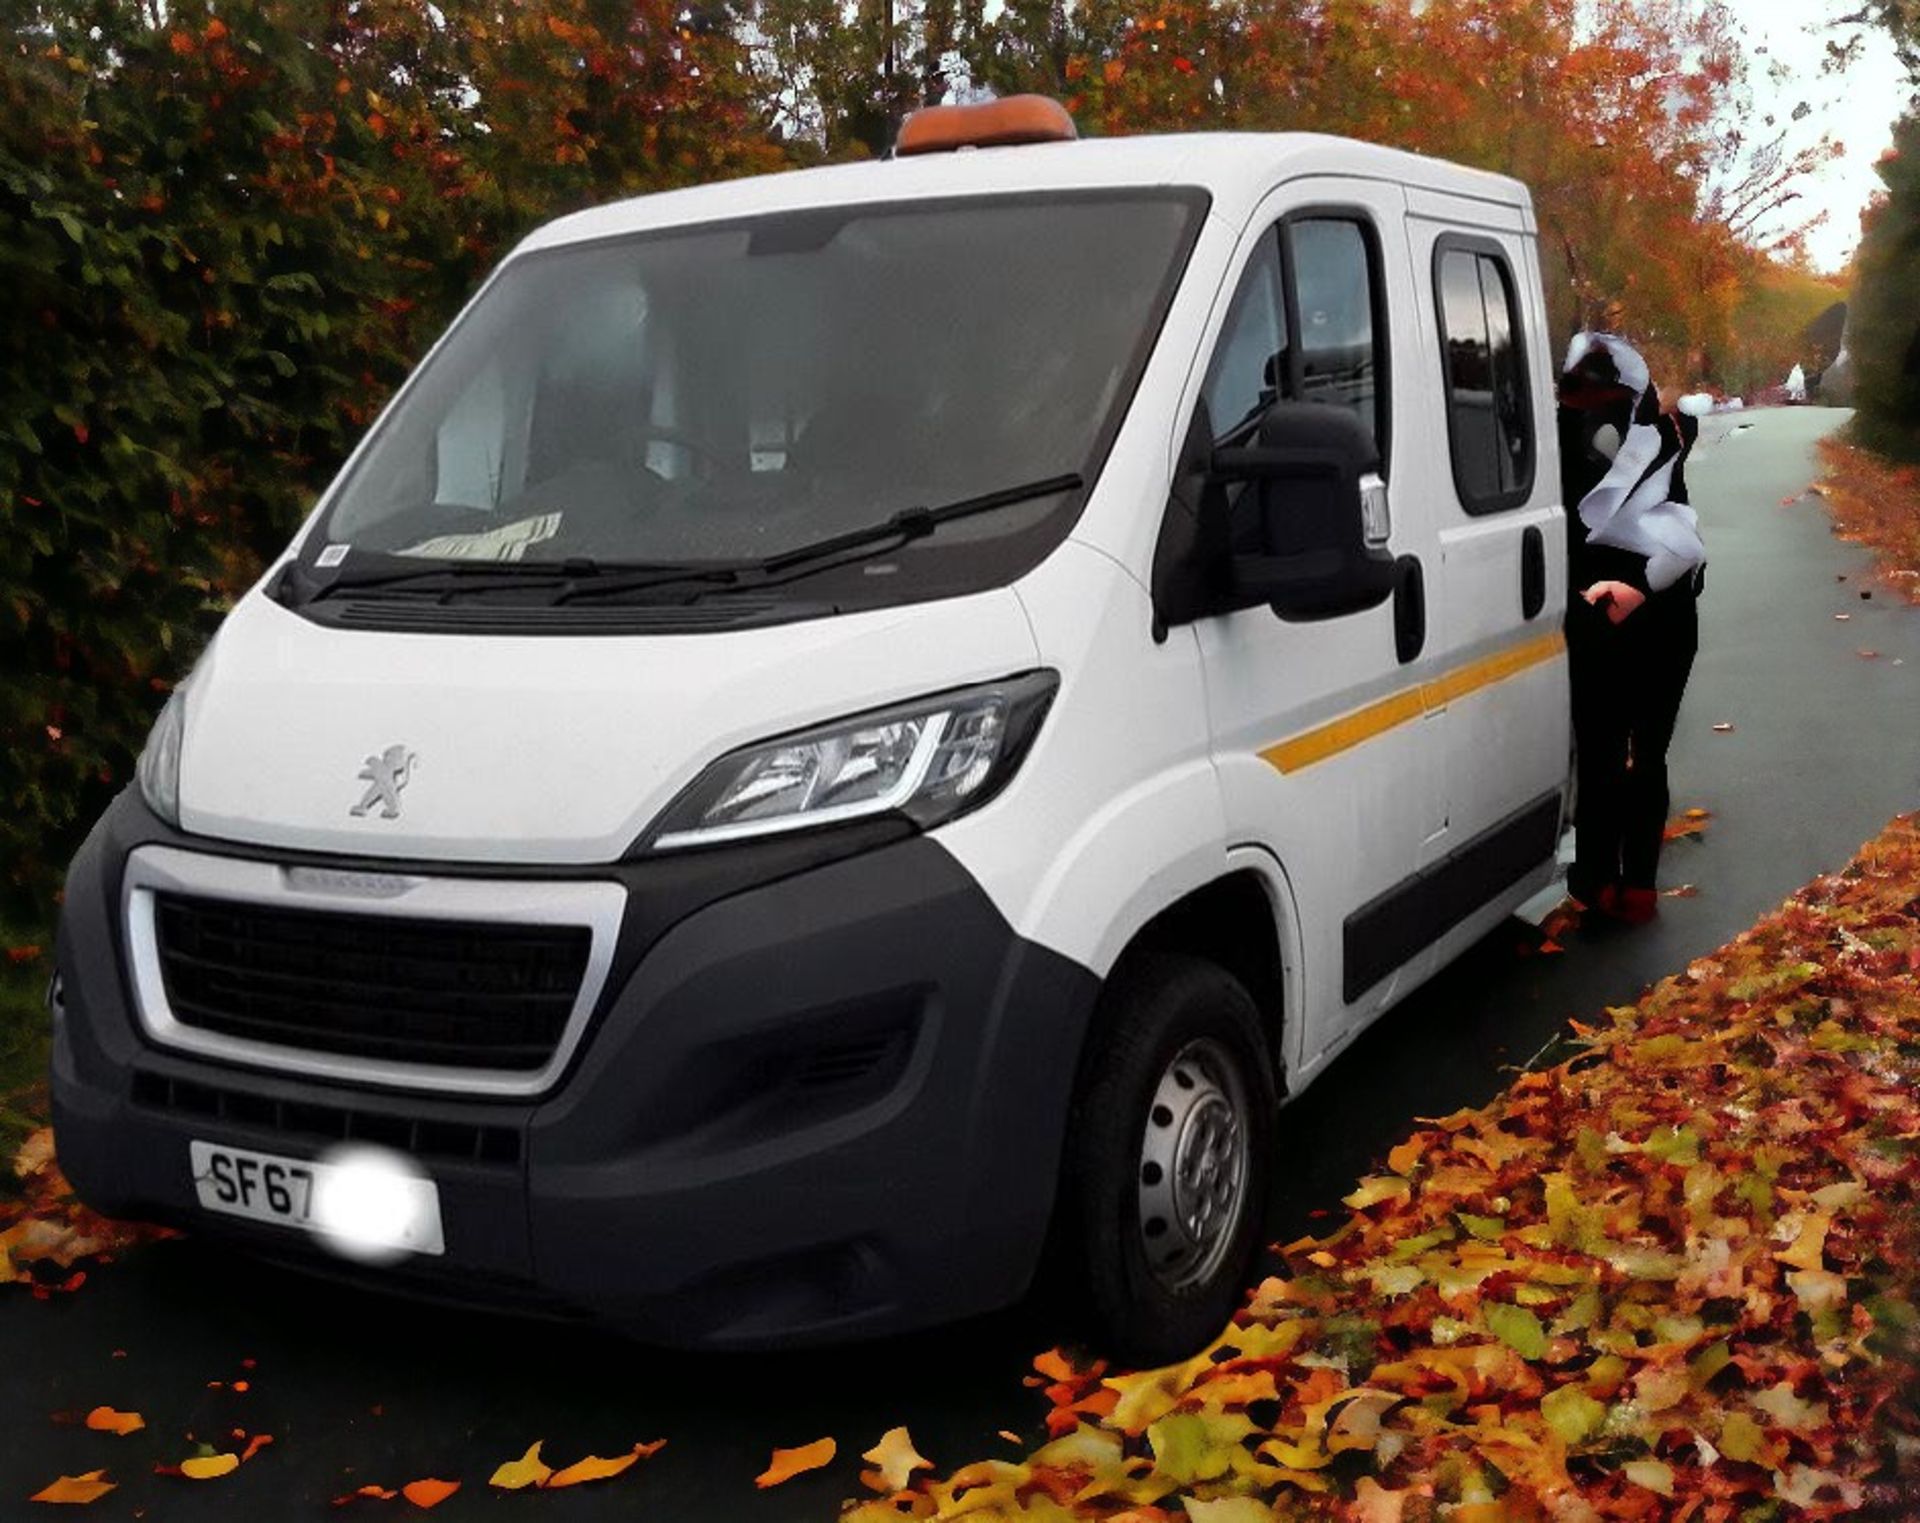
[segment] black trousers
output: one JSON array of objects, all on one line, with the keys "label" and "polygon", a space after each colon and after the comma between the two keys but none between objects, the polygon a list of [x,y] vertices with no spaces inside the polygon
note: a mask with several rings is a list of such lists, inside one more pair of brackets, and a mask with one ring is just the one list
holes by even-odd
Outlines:
[{"label": "black trousers", "polygon": [[1691,584],[1685,582],[1650,598],[1619,626],[1578,600],[1569,610],[1567,629],[1577,768],[1576,860],[1569,874],[1569,891],[1587,902],[1608,882],[1639,888],[1655,888],[1658,859],[1670,804],[1666,756],[1698,643],[1697,599]]}]

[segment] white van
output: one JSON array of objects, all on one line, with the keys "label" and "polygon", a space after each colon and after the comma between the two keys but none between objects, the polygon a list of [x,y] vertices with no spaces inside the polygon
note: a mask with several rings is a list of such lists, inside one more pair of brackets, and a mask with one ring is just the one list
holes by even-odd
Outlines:
[{"label": "white van", "polygon": [[59,945],[53,1088],[61,1162],[87,1201],[420,1293],[580,1313],[671,1343],[741,1346],[853,1337],[972,1313],[1020,1298],[1051,1247],[1121,1356],[1157,1360],[1197,1346],[1232,1313],[1258,1242],[1278,1099],[1298,1092],[1365,1026],[1549,881],[1568,788],[1564,535],[1534,217],[1520,183],[1356,142],[1293,133],[1078,141],[1058,107],[1029,99],[918,116],[892,159],[656,194],[557,220],[512,252],[387,408],[284,557],[234,609],[72,866]]}]

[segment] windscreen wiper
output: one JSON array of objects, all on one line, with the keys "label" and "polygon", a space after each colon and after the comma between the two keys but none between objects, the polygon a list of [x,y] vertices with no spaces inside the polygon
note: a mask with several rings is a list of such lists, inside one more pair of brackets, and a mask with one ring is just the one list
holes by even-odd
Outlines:
[{"label": "windscreen wiper", "polygon": [[400,570],[337,574],[321,583],[310,596],[313,600],[383,588],[437,591],[482,583],[504,586],[542,585],[556,580],[573,570],[564,563],[476,562],[461,564],[438,563]]},{"label": "windscreen wiper", "polygon": [[383,571],[332,577],[311,594],[312,601],[375,589],[440,594],[443,598],[460,592],[501,588],[556,587],[563,589],[593,578],[615,575],[623,580],[640,574],[666,580],[732,580],[739,574],[731,567],[676,566],[666,562],[657,565],[626,562],[606,564],[584,557],[573,557],[558,561],[445,563],[413,569]]},{"label": "windscreen wiper", "polygon": [[1077,489],[1084,484],[1080,473],[1066,473],[960,499],[934,508],[916,507],[902,510],[879,522],[805,544],[755,560],[660,569],[652,573],[614,574],[576,581],[555,594],[554,604],[641,590],[678,581],[701,579],[725,582],[746,589],[777,584],[824,567],[819,563],[842,564],[869,557],[876,547],[893,550],[933,532],[942,523]]}]

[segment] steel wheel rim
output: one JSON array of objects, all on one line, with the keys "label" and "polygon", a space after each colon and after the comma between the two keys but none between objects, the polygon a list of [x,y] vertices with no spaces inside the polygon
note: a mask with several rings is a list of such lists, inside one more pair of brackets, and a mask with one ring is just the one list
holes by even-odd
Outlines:
[{"label": "steel wheel rim", "polygon": [[1163,1070],[1148,1107],[1137,1173],[1137,1228],[1150,1272],[1163,1288],[1177,1293],[1212,1279],[1228,1253],[1247,1207],[1247,1089],[1240,1067],[1219,1041],[1200,1037],[1182,1047]]}]

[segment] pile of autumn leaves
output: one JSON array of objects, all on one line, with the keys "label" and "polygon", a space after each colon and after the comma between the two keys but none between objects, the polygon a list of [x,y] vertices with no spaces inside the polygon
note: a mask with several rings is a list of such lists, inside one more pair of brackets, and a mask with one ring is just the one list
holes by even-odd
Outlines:
[{"label": "pile of autumn leaves", "polygon": [[11,1181],[0,1181],[0,1283],[26,1286],[40,1299],[77,1290],[87,1279],[87,1265],[110,1262],[116,1252],[144,1242],[174,1235],[166,1229],[116,1221],[100,1216],[76,1199],[54,1161],[52,1131],[44,1126],[31,1133],[13,1155]]},{"label": "pile of autumn leaves", "polygon": [[1115,1376],[1050,1353],[1036,1363],[1051,1398],[1053,1441],[1018,1463],[987,1461],[847,1509],[843,1523],[922,1518],[1258,1523],[1300,1517],[1384,1523],[1817,1518],[1862,1512],[1911,1518],[1920,1483],[1909,1408],[1919,1348],[1911,1305],[1920,1219],[1920,818],[1907,818],[1741,938],[1580,1035],[1578,1056],[1524,1076],[1496,1103],[1425,1125],[1345,1200],[1351,1214],[1337,1232],[1287,1245],[1284,1265],[1208,1350],[1180,1366]]},{"label": "pile of autumn leaves", "polygon": [[1920,605],[1920,466],[1897,464],[1856,445],[1830,436],[1820,441],[1819,450],[1824,469],[1824,479],[1812,489],[1826,501],[1834,519],[1835,531],[1841,538],[1871,546],[1879,554],[1881,574],[1912,602]]}]

